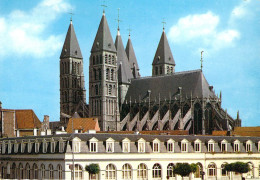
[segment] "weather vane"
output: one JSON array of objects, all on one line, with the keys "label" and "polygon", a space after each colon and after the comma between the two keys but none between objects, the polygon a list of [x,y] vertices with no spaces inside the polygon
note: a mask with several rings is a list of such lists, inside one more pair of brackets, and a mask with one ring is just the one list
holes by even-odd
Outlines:
[{"label": "weather vane", "polygon": [[118,18],[116,19],[118,23],[118,32],[119,30],[119,23],[122,22],[119,18],[119,14],[120,8],[118,8]]},{"label": "weather vane", "polygon": [[105,8],[107,8],[107,5],[105,4],[105,0],[103,0],[103,4],[101,4],[101,7],[103,7],[103,13],[105,13]]},{"label": "weather vane", "polygon": [[127,29],[129,32],[129,37],[132,30],[130,27],[130,24],[128,29]]},{"label": "weather vane", "polygon": [[163,26],[163,31],[165,28],[165,23],[166,25],[165,19],[164,17],[162,22]]},{"label": "weather vane", "polygon": [[70,14],[71,18],[70,16],[70,20],[72,23],[72,16],[75,15],[72,11],[72,8],[71,11],[67,14]]},{"label": "weather vane", "polygon": [[202,72],[203,64],[203,52],[205,51],[201,51],[201,70]]}]

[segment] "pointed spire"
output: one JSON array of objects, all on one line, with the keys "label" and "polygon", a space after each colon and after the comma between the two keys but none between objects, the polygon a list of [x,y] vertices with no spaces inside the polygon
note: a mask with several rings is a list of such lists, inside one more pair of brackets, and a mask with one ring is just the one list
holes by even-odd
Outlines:
[{"label": "pointed spire", "polygon": [[237,119],[241,118],[239,116],[239,110],[237,113]]},{"label": "pointed spire", "polygon": [[116,37],[115,46],[117,50],[117,54],[118,68],[118,82],[121,83],[129,83],[130,81],[133,77],[128,60],[126,53],[124,49],[124,47],[121,36],[119,31],[119,29]]},{"label": "pointed spire", "polygon": [[99,51],[103,51],[101,50],[116,52],[116,49],[114,45],[113,41],[108,24],[106,18],[104,11],[101,19],[97,33],[92,47],[91,52]]},{"label": "pointed spire", "polygon": [[72,18],[70,21],[70,24],[67,33],[64,43],[63,48],[61,53],[60,58],[61,59],[69,57],[78,58],[83,59],[82,55],[77,38],[75,32],[72,22]]},{"label": "pointed spire", "polygon": [[162,35],[154,57],[153,64],[153,65],[160,64],[168,64],[175,65],[175,62],[169,45],[164,28],[162,34]]},{"label": "pointed spire", "polygon": [[220,93],[219,98],[221,102],[222,100],[222,92],[220,90]]},{"label": "pointed spire", "polygon": [[125,51],[128,58],[130,67],[132,71],[132,73],[134,77],[135,78],[136,78],[140,77],[139,70],[138,62],[137,61],[133,47],[130,36],[130,32],[129,35],[129,36],[127,44]]}]

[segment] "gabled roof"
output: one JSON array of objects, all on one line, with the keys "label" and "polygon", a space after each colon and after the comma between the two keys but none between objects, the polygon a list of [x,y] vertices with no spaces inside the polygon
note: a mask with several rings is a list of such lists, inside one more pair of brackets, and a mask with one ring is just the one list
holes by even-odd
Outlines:
[{"label": "gabled roof", "polygon": [[175,97],[179,99],[179,87],[181,87],[182,96],[190,98],[192,92],[192,97],[205,98],[209,97],[210,98],[216,98],[216,96],[206,80],[201,70],[195,70],[193,71],[188,71],[180,72],[170,75],[165,76],[149,77],[142,78],[136,79],[132,79],[131,84],[129,87],[125,100],[129,102],[130,98],[133,103],[135,100],[139,102],[139,99],[143,101],[145,100],[148,101],[149,95],[148,90],[151,91],[150,98],[151,101],[157,101],[160,93],[160,100],[173,100]]},{"label": "gabled roof", "polygon": [[155,54],[154,59],[152,64],[154,65],[159,64],[170,64],[175,65],[175,62],[170,48],[164,29],[158,46]]},{"label": "gabled roof", "polygon": [[85,132],[89,130],[93,130],[100,131],[99,125],[97,119],[93,118],[70,118],[68,123],[66,131],[69,133],[72,133],[72,120],[73,122],[73,129],[76,130],[83,130],[81,131]]},{"label": "gabled roof", "polygon": [[118,82],[121,83],[125,83],[129,84],[131,79],[133,78],[133,74],[132,74],[128,59],[126,53],[124,49],[124,47],[121,36],[119,30],[116,37],[115,45],[117,50],[117,56],[118,74]]},{"label": "gabled roof", "polygon": [[36,115],[33,110],[15,110],[16,127],[18,129],[30,129],[39,128],[41,127],[41,123],[37,116]]},{"label": "gabled roof", "polygon": [[[139,70],[138,62],[137,61],[133,47],[130,36],[130,34],[128,40],[125,51],[129,61],[130,67],[132,69],[136,68],[136,70]],[[140,76],[136,71],[136,77],[140,77]]]},{"label": "gabled roof", "polygon": [[113,41],[108,24],[104,12],[100,23],[99,26],[94,42],[92,46],[91,52],[102,51],[109,51],[116,52],[116,49],[114,45]]},{"label": "gabled roof", "polygon": [[60,59],[67,58],[67,57],[71,57],[83,59],[82,55],[78,42],[73,25],[72,22],[72,20],[68,29],[67,33],[62,50],[60,57]]}]

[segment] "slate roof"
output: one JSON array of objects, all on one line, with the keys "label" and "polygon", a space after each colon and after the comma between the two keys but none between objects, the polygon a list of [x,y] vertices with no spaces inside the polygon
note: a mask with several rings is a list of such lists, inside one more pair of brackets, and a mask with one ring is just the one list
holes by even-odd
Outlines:
[{"label": "slate roof", "polygon": [[104,12],[100,23],[99,26],[94,42],[92,47],[91,52],[101,51],[105,50],[104,51],[116,52],[116,49],[114,45],[113,41],[108,24],[106,18]]},{"label": "slate roof", "polygon": [[175,62],[169,45],[166,35],[165,31],[162,32],[164,33],[162,33],[160,41],[155,54],[154,59],[152,64],[154,65],[161,64],[168,64],[175,65]]},{"label": "slate roof", "polygon": [[68,123],[66,131],[69,133],[72,133],[72,120],[73,122],[73,129],[82,130],[84,132],[88,131],[89,130],[93,130],[100,131],[100,130],[97,119],[93,118],[70,118]]},{"label": "slate roof", "polygon": [[121,36],[119,30],[116,37],[115,45],[117,50],[117,57],[118,79],[118,83],[125,83],[129,84],[131,79],[133,78],[133,74],[132,74],[128,59],[126,53],[124,49],[124,47]]},{"label": "slate roof", "polygon": [[138,71],[139,69],[138,63],[137,61],[133,47],[132,42],[130,36],[130,34],[128,40],[125,50],[126,54],[128,58],[131,69],[135,68],[134,67],[134,63],[136,68]]},{"label": "slate roof", "polygon": [[71,57],[83,59],[82,55],[77,38],[75,32],[72,22],[71,20],[71,22],[68,29],[67,33],[62,50],[60,57],[60,59],[67,58],[67,57]]},{"label": "slate roof", "polygon": [[30,129],[39,128],[41,127],[41,123],[37,116],[36,115],[33,110],[15,110],[16,127],[18,129]]},{"label": "slate roof", "polygon": [[182,89],[182,97],[190,97],[192,92],[192,97],[196,97],[200,98],[207,97],[215,98],[216,96],[212,90],[210,90],[210,87],[201,70],[194,70],[192,71],[187,71],[175,73],[173,75],[169,75],[153,77],[148,77],[136,79],[132,79],[131,84],[126,95],[125,101],[133,101],[135,100],[139,102],[139,98],[142,100],[148,100],[148,90],[152,91],[151,92],[150,100],[154,102],[155,98],[158,102],[159,93],[161,100],[170,100],[170,94],[173,101],[174,96],[178,98],[179,94],[179,87],[183,88]]}]

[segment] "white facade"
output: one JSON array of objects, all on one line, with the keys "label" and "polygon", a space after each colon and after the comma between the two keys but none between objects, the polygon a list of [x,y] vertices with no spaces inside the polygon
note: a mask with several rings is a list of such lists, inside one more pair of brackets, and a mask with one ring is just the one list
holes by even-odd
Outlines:
[{"label": "white facade", "polygon": [[[72,179],[73,173],[73,163],[75,166],[75,179],[90,179],[88,172],[85,169],[86,165],[94,163],[99,165],[100,169],[97,179],[157,179],[182,179],[179,176],[171,177],[171,165],[173,164],[186,162],[199,164],[199,165],[205,173],[204,179],[212,179],[216,180],[225,179],[229,179],[230,174],[223,172],[222,168],[225,163],[230,163],[239,161],[249,163],[252,169],[249,173],[242,175],[249,179],[258,179],[260,171],[260,156],[259,145],[260,137],[233,137],[195,136],[152,135],[116,134],[69,134],[67,135],[41,136],[20,138],[0,139],[1,151],[1,166],[0,173],[2,178],[33,179]],[[201,179],[198,173],[190,175],[190,179]],[[35,147],[34,143],[40,143],[40,151],[34,152]],[[17,153],[14,152],[15,143],[20,144]],[[241,179],[239,175],[232,174],[232,179]],[[235,145],[239,141],[239,151],[234,151]],[[222,146],[224,142],[228,147],[222,152]],[[47,152],[44,151],[44,145],[47,141]],[[249,148],[251,151],[246,152]],[[144,143],[144,147],[140,146]],[[28,142],[31,142],[30,147]],[[73,143],[73,148],[70,147]],[[28,148],[31,148],[29,153]]]}]

